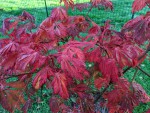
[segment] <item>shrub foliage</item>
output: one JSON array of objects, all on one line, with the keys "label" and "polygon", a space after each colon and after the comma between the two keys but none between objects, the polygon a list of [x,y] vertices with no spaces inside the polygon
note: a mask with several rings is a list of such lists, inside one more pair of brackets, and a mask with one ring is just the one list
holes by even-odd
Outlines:
[{"label": "shrub foliage", "polygon": [[[4,20],[2,28],[0,29],[3,34],[9,38],[0,39],[0,103],[2,107],[10,112],[14,112],[16,108],[26,113],[34,101],[32,97],[36,92],[44,87],[52,92],[49,102],[49,105],[52,112],[73,113],[100,113],[102,108],[108,109],[109,113],[126,113],[124,112],[132,113],[133,110],[140,102],[145,103],[150,101],[150,98],[139,84],[134,81],[129,82],[128,80],[124,78],[124,73],[131,68],[142,69],[138,66],[142,63],[150,49],[150,45],[146,44],[146,51],[140,47],[147,41],[149,44],[150,35],[150,12],[148,12],[144,15],[139,16],[129,21],[122,27],[121,31],[113,31],[109,21],[106,21],[102,27],[87,17],[79,16],[69,16],[67,10],[71,7],[72,9],[76,8],[82,11],[82,9],[91,7],[89,11],[94,7],[98,8],[102,6],[113,11],[113,5],[111,1],[107,0],[92,0],[88,3],[76,4],[71,0],[62,0],[59,2],[64,2],[65,7],[57,7],[53,9],[50,16],[41,23],[35,32],[32,32],[35,27],[34,23],[35,19],[32,15],[25,11],[18,17],[7,18]],[[149,6],[150,2],[149,0],[135,0],[133,3],[133,7],[132,12],[134,13],[140,10],[147,5]],[[70,100],[70,104],[66,104],[66,100]],[[134,76],[136,76],[136,70]]]}]

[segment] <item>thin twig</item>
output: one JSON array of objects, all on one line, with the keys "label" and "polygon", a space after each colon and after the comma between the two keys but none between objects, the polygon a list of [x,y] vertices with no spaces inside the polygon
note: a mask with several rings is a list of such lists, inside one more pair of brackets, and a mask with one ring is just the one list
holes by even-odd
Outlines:
[{"label": "thin twig", "polygon": [[133,19],[135,14],[136,13],[132,13],[132,15],[131,19]]},{"label": "thin twig", "polygon": [[46,0],[44,0],[45,3],[45,7],[47,16],[48,18],[48,10]]},{"label": "thin twig", "polygon": [[150,77],[150,74],[149,74],[142,69],[138,66],[136,66],[139,70],[149,77]]},{"label": "thin twig", "polygon": [[131,66],[127,67],[123,72],[124,75],[128,70],[130,70],[131,69]]},{"label": "thin twig", "polygon": [[131,85],[136,76],[138,71],[138,69],[137,67],[133,77],[131,81]]},{"label": "thin twig", "polygon": [[86,15],[87,18],[89,13],[92,9],[93,7],[93,4],[88,11]]},{"label": "thin twig", "polygon": [[95,100],[94,101],[94,105],[97,101],[98,103],[98,100],[102,97],[103,93],[107,90],[110,84],[108,86],[104,88],[102,92],[99,93],[98,98],[97,96]]},{"label": "thin twig", "polygon": [[36,71],[32,72],[28,72],[15,75],[17,74],[7,75],[3,78],[1,79],[0,80],[10,79],[8,78],[16,77],[28,74],[33,74],[38,72],[39,71]]}]

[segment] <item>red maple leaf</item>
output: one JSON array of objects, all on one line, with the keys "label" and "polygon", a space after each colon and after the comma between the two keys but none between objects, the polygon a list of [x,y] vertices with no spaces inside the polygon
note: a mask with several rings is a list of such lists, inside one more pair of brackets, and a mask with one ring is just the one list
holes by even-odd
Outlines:
[{"label": "red maple leaf", "polygon": [[126,37],[131,40],[131,39],[135,41],[139,44],[141,44],[150,39],[149,36],[150,38],[150,32],[148,32],[150,28],[149,23],[150,25],[150,12],[147,12],[146,15],[142,16],[144,15],[135,18],[127,22],[123,27],[121,31],[124,35],[125,34]]},{"label": "red maple leaf", "polygon": [[4,47],[0,49],[0,55],[4,56],[5,55],[10,53],[14,53],[18,51],[19,47],[19,44],[15,42],[11,42]]},{"label": "red maple leaf", "polygon": [[134,93],[136,97],[140,102],[145,103],[150,102],[150,96],[147,95],[146,92],[141,85],[135,82],[133,82],[132,85],[134,92]]},{"label": "red maple leaf", "polygon": [[115,60],[114,59],[104,58],[99,62],[99,69],[102,74],[102,76],[108,80],[108,81],[111,80],[113,82],[117,82],[118,81],[119,73],[117,65]]},{"label": "red maple leaf", "polygon": [[27,32],[31,32],[32,29],[35,28],[34,19],[34,17],[27,12],[25,11],[22,13],[23,14],[17,17],[8,18],[3,21],[3,25],[1,31],[6,35],[7,35],[12,38],[18,38],[23,35],[27,33]]},{"label": "red maple leaf", "polygon": [[61,100],[53,96],[53,97],[50,98],[49,103],[50,108],[53,113],[57,113],[61,110],[60,109]]},{"label": "red maple leaf", "polygon": [[100,48],[97,48],[92,51],[88,52],[85,53],[85,57],[87,61],[91,62],[95,62],[96,63],[101,61],[102,57],[101,53],[102,55]]},{"label": "red maple leaf", "polygon": [[74,7],[81,11],[84,9],[89,7],[91,5],[88,3],[78,3],[74,5]]},{"label": "red maple leaf", "polygon": [[38,72],[33,80],[33,83],[32,84],[35,89],[40,89],[41,86],[46,83],[46,82],[48,78],[49,80],[50,76],[54,76],[54,73],[50,67],[46,66],[47,67],[44,67]]},{"label": "red maple leaf", "polygon": [[[33,69],[34,69],[41,66],[45,63],[45,59],[46,60],[44,56],[41,56],[38,52],[34,52],[34,51],[30,53],[21,53],[18,57],[16,61],[15,69],[17,70],[24,71],[29,69],[30,68],[31,70],[30,66],[34,66]],[[42,61],[39,60],[40,58],[41,60]]]},{"label": "red maple leaf", "polygon": [[113,9],[113,5],[111,1],[107,0],[90,0],[90,1],[94,7],[98,7],[100,5],[104,6],[106,9],[109,8],[112,10]]},{"label": "red maple leaf", "polygon": [[138,105],[139,103],[139,102],[136,98],[134,94],[133,94],[131,90],[130,92],[130,87],[129,82],[125,79],[121,78],[115,83],[114,88],[115,89],[109,92],[106,92],[103,96],[108,99],[108,103],[107,106],[109,109],[110,113],[118,112],[121,113],[127,112],[132,113],[134,107]]},{"label": "red maple leaf", "polygon": [[83,98],[88,95],[88,94],[85,92],[89,90],[88,86],[85,84],[77,84],[75,87],[71,88],[72,91],[76,93],[77,93],[80,98]]},{"label": "red maple leaf", "polygon": [[88,73],[85,69],[85,65],[84,61],[85,61],[84,55],[82,51],[81,49],[80,51],[80,49],[76,47],[70,47],[72,46],[68,47],[63,51],[61,56],[59,58],[58,56],[58,61],[61,65],[61,68],[64,72],[69,73],[67,75],[80,80],[83,80],[83,76],[86,75],[88,75]]},{"label": "red maple leaf", "polygon": [[94,80],[94,84],[97,89],[101,89],[104,85],[105,88],[109,83],[110,81],[108,79],[101,77],[98,78]]},{"label": "red maple leaf", "polygon": [[63,21],[67,19],[68,17],[68,15],[66,9],[65,9],[62,7],[56,7],[58,8],[54,8],[51,13],[50,18],[54,21],[59,21],[59,20]]},{"label": "red maple leaf", "polygon": [[138,65],[139,61],[138,60],[139,57],[143,52],[144,51],[137,46],[125,44],[122,48],[116,47],[114,50],[114,54],[113,52],[114,56],[114,57],[119,64],[119,65],[122,69],[124,66],[134,66]]},{"label": "red maple leaf", "polygon": [[33,16],[29,13],[25,11],[23,11],[20,17],[19,15],[19,17],[22,21],[26,20],[30,20],[30,21],[34,22],[35,20],[34,16]]},{"label": "red maple leaf", "polygon": [[132,5],[132,13],[134,13],[142,9],[146,6],[146,4],[145,0],[134,0],[133,4]]},{"label": "red maple leaf", "polygon": [[3,68],[4,71],[6,71],[10,69],[13,69],[15,65],[18,54],[10,54],[6,56],[5,55],[5,59],[4,57],[1,62],[0,63],[0,64]]},{"label": "red maple leaf", "polygon": [[74,4],[73,0],[60,0],[60,4],[62,1],[67,9],[70,7],[73,9],[74,8]]},{"label": "red maple leaf", "polygon": [[53,90],[54,90],[54,94],[59,94],[62,98],[67,99],[69,98],[69,95],[67,87],[67,82],[66,75],[63,73],[58,73],[60,72],[56,73],[55,72],[54,78],[52,82]]}]

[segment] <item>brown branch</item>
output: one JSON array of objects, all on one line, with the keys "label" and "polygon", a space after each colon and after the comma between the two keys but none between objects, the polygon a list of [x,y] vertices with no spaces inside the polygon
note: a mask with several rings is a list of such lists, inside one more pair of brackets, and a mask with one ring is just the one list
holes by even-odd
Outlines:
[{"label": "brown branch", "polygon": [[136,76],[138,71],[138,69],[137,67],[133,77],[131,81],[131,85]]},{"label": "brown branch", "polygon": [[126,68],[123,72],[123,74],[124,74],[133,67],[130,66]]},{"label": "brown branch", "polygon": [[102,92],[99,92],[99,94],[94,101],[94,105],[97,101],[98,103],[98,101],[102,96],[104,93],[108,88],[110,84],[108,86],[104,88]]},{"label": "brown branch", "polygon": [[136,66],[139,70],[149,77],[150,77],[150,74],[149,74],[142,69],[138,66]]},{"label": "brown branch", "polygon": [[35,71],[33,72],[29,72],[18,74],[6,75],[4,78],[0,79],[1,80],[3,80],[11,78],[20,76],[28,74],[33,74],[38,72],[39,71]]}]

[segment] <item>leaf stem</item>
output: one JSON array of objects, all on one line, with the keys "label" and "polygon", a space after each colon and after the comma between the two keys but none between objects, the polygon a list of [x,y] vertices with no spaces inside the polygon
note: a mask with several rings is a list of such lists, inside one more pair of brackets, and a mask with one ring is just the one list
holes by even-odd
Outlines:
[{"label": "leaf stem", "polygon": [[136,76],[138,72],[138,68],[137,67],[133,77],[131,81],[131,85]]}]

